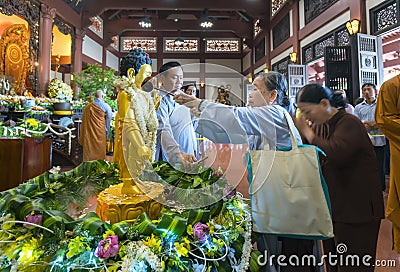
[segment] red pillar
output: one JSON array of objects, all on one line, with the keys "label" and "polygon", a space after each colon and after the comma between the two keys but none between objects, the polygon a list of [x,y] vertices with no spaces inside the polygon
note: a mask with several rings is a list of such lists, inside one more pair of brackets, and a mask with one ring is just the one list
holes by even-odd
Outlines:
[{"label": "red pillar", "polygon": [[353,19],[359,19],[361,23],[361,33],[367,33],[367,28],[366,30],[367,25],[366,18],[366,0],[349,0],[350,16],[350,20]]},{"label": "red pillar", "polygon": [[[82,71],[82,49],[83,39],[86,33],[84,30],[80,29],[75,29],[74,55],[73,54],[74,57],[73,72],[78,73]],[[74,94],[74,98],[78,98],[80,88],[73,84]]]},{"label": "red pillar", "polygon": [[74,45],[75,49],[74,54],[74,71],[72,72],[81,72],[82,70],[82,51],[83,37],[84,37],[86,33],[85,31],[80,29],[76,29],[75,37],[75,41]]},{"label": "red pillar", "polygon": [[51,61],[51,55],[52,33],[52,25],[56,12],[56,8],[51,8],[44,4],[41,4],[40,21],[40,47],[39,70],[39,93],[47,93],[47,87],[49,83],[50,79]]}]

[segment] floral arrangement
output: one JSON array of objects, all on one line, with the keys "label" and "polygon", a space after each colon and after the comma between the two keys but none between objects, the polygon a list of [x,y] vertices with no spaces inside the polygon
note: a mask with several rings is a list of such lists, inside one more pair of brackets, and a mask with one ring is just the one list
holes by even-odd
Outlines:
[{"label": "floral arrangement", "polygon": [[88,196],[118,181],[118,171],[113,164],[103,161],[93,161],[84,163],[69,172],[52,174],[45,173],[15,188],[1,193],[0,236],[0,270],[9,271],[143,271],[260,271],[256,260],[260,253],[252,249],[251,224],[250,209],[246,200],[239,194],[231,193],[213,205],[199,209],[180,211],[164,208],[161,219],[151,220],[144,213],[137,220],[124,221],[111,225],[100,220],[94,212],[84,213],[74,219],[62,211],[68,210],[67,203],[72,201],[77,205],[81,205]]},{"label": "floral arrangement", "polygon": [[61,80],[60,80],[56,78],[52,79],[48,87],[48,94],[50,98],[55,98],[59,100],[61,102],[71,102],[71,101],[73,97],[73,92],[72,88]]},{"label": "floral arrangement", "polygon": [[40,138],[44,136],[43,132],[46,131],[47,127],[39,121],[33,118],[27,118],[29,119],[22,120],[22,119],[18,122],[16,127],[7,126],[3,126],[2,122],[1,124],[0,122],[0,137],[17,139],[20,138],[27,137],[31,137]]}]

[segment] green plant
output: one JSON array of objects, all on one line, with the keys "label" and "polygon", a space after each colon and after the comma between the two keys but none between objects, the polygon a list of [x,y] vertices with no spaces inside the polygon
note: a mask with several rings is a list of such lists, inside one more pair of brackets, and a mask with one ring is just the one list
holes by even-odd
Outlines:
[{"label": "green plant", "polygon": [[[94,92],[97,90],[105,90],[107,98],[105,102],[109,102],[108,98],[109,99],[114,97],[114,81],[117,77],[115,74],[115,70],[111,69],[105,70],[101,68],[99,64],[89,64],[87,68],[77,73],[73,73],[73,78],[72,82],[81,88],[79,94],[79,98],[89,101],[93,101]],[[114,105],[109,105],[112,107]]]}]

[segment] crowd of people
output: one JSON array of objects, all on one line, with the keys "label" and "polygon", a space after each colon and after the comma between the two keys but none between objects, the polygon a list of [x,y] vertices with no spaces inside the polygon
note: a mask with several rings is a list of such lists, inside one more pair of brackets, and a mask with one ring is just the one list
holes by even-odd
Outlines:
[{"label": "crowd of people", "polygon": [[[344,244],[348,247],[344,255],[372,256],[372,262],[375,258],[379,230],[384,211],[382,191],[386,191],[385,172],[385,153],[386,139],[390,140],[391,162],[396,162],[400,153],[400,75],[382,84],[379,93],[375,84],[367,83],[362,86],[363,100],[353,108],[346,100],[345,91],[336,92],[317,84],[306,84],[297,94],[296,103],[299,113],[293,120],[296,127],[295,135],[297,141],[318,146],[327,156],[321,159],[322,172],[327,184],[331,203],[334,238],[322,241],[324,254],[337,254],[338,245]],[[140,85],[136,86],[150,92],[153,96],[158,124],[155,137],[156,145],[153,159],[166,161],[172,164],[179,163],[188,166],[195,164],[202,158],[197,139],[200,135],[216,143],[247,143],[252,150],[263,149],[266,142],[272,150],[291,146],[291,141],[288,126],[284,113],[288,107],[288,86],[285,76],[276,72],[259,73],[252,83],[253,91],[249,94],[248,107],[235,107],[198,98],[196,85],[183,86],[184,74],[182,66],[177,62],[167,62],[159,69],[157,77],[157,87],[145,88],[142,81],[152,81],[148,74],[140,76]],[[88,105],[83,115],[83,128],[81,136],[84,151],[90,149],[96,156],[84,156],[85,160],[104,159],[105,149],[102,142],[109,128],[110,112],[102,100],[102,92],[98,91],[94,102]],[[315,254],[315,241],[296,237],[287,238],[260,232],[257,246],[260,251],[267,250],[270,254],[287,256],[294,255],[301,256]],[[386,214],[393,223],[394,249],[400,253],[400,204],[398,190],[400,175],[398,165],[391,163],[389,196]],[[268,262],[265,267],[265,271],[315,271],[316,267],[311,265],[297,266],[280,266],[275,262]],[[336,264],[326,263],[327,271],[373,271],[374,267],[361,265],[356,267],[340,263]],[[135,62],[135,71],[141,71],[141,65],[149,65],[144,58]],[[92,139],[99,139],[94,143],[88,144],[87,135]],[[101,131],[101,137],[89,133],[96,130]]]}]

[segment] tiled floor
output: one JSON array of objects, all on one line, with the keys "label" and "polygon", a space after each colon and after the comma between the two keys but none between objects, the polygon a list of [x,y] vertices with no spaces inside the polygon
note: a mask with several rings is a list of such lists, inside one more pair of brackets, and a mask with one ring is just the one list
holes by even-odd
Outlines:
[{"label": "tiled floor", "polygon": [[[399,254],[392,250],[392,227],[391,222],[387,219],[382,220],[378,241],[377,254],[377,259],[383,264],[391,262],[391,266],[385,266],[375,268],[375,272],[400,272],[400,254]],[[384,194],[385,207],[387,200],[387,194]]]}]

